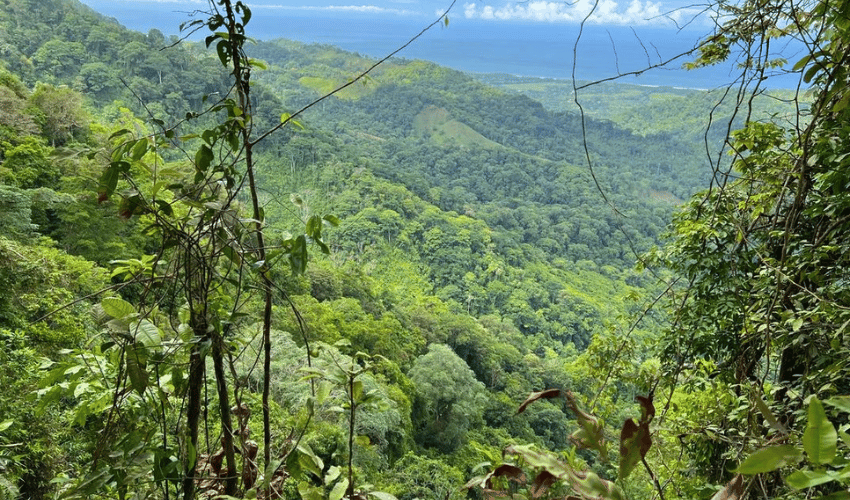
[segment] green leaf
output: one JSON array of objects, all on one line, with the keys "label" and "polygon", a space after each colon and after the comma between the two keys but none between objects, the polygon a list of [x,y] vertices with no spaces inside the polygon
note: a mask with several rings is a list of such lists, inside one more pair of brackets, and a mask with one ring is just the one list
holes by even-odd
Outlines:
[{"label": "green leaf", "polygon": [[133,147],[130,155],[132,159],[137,161],[141,159],[148,152],[148,148],[149,144],[147,138],[144,138],[137,140]]},{"label": "green leaf", "polygon": [[781,433],[787,435],[788,432],[784,425],[780,423],[759,394],[753,394],[753,399],[758,409],[767,422],[775,429]]},{"label": "green leaf", "polygon": [[397,500],[397,497],[389,493],[377,491],[371,491],[367,494],[379,499],[377,500]]},{"label": "green leaf", "polygon": [[306,481],[298,482],[298,492],[302,500],[324,500],[323,491],[319,488],[314,486]]},{"label": "green leaf", "polygon": [[793,488],[798,489],[803,489],[808,488],[836,480],[838,478],[836,473],[832,471],[827,471],[797,470],[786,478],[787,484]]},{"label": "green leaf", "polygon": [[294,240],[289,256],[290,267],[295,274],[302,274],[306,271],[307,257],[307,250],[306,239],[302,234]]},{"label": "green leaf", "polygon": [[526,464],[532,467],[544,469],[556,476],[561,477],[565,477],[569,474],[570,470],[557,456],[547,451],[536,450],[530,445],[510,445],[504,451],[505,454],[517,455],[523,458]]},{"label": "green leaf", "polygon": [[352,399],[358,403],[362,398],[363,394],[363,385],[362,381],[358,380],[352,384],[352,392],[353,390]]},{"label": "green leaf", "polygon": [[337,483],[335,485],[329,494],[328,500],[341,500],[343,497],[348,487],[348,480],[349,479],[345,478]]},{"label": "green leaf", "polygon": [[131,387],[141,395],[143,395],[148,385],[149,376],[140,357],[141,353],[131,347],[128,347],[126,355],[126,360],[127,372],[131,383]]},{"label": "green leaf", "polygon": [[90,384],[86,382],[80,382],[75,388],[73,393],[75,398],[79,398],[80,396],[81,395],[87,392],[90,386]]},{"label": "green leaf", "polygon": [[814,397],[809,401],[808,416],[808,422],[803,437],[803,446],[811,462],[817,464],[829,464],[834,460],[836,453],[836,446],[838,437],[835,429],[831,422],[827,419],[824,409],[818,398]]},{"label": "green leaf", "polygon": [[802,457],[801,450],[791,445],[779,445],[761,449],[755,452],[745,459],[741,464],[734,472],[749,475],[773,471],[790,464],[799,462]]},{"label": "green leaf", "polygon": [[330,466],[328,472],[324,478],[324,484],[328,485],[334,482],[338,478],[340,477],[341,473],[341,468],[338,466]]},{"label": "green leaf", "polygon": [[136,323],[132,324],[130,329],[131,333],[135,335],[137,342],[141,342],[145,347],[150,348],[159,347],[161,343],[160,331],[153,323],[146,319],[143,319]]},{"label": "green leaf", "polygon": [[210,147],[206,145],[202,145],[196,154],[195,159],[195,164],[196,170],[200,172],[204,172],[208,169],[214,158],[214,154]]},{"label": "green leaf", "polygon": [[339,225],[340,223],[340,219],[335,216],[331,214],[330,214],[323,216],[323,219],[335,227]]},{"label": "green leaf", "polygon": [[316,403],[322,404],[329,395],[333,386],[334,385],[327,381],[323,381],[318,384],[316,395]]},{"label": "green leaf", "polygon": [[844,412],[850,413],[850,396],[836,396],[822,402],[840,410]]},{"label": "green leaf", "polygon": [[7,420],[0,423],[0,432],[2,432],[6,430],[12,426],[14,422],[13,420]]},{"label": "green leaf", "polygon": [[322,220],[319,216],[315,215],[309,218],[306,227],[306,232],[311,238],[321,240]]},{"label": "green leaf", "polygon": [[298,452],[298,462],[302,469],[303,470],[313,473],[316,477],[321,478],[322,476],[322,470],[324,467],[324,463],[321,458],[316,455],[308,445],[304,444],[300,444],[297,448]]},{"label": "green leaf", "polygon": [[114,139],[123,135],[130,134],[131,132],[130,130],[125,128],[126,129],[121,129],[115,132],[109,136],[109,140],[110,140]]},{"label": "green leaf", "polygon": [[[223,66],[227,66],[229,61],[229,55],[228,51],[229,47],[229,44],[226,40],[222,40],[217,43],[216,48],[218,56]],[[223,38],[227,38],[227,33],[221,32],[216,34]]]},{"label": "green leaf", "polygon": [[286,112],[281,115],[281,123],[285,124],[290,123],[300,129],[305,129],[305,127],[298,121],[294,119],[290,113]]},{"label": "green leaf", "polygon": [[100,202],[106,201],[114,192],[121,174],[124,169],[122,164],[125,162],[111,162],[110,164],[103,173],[100,178],[97,190],[98,200]]},{"label": "green leaf", "polygon": [[125,300],[118,298],[104,298],[101,302],[101,306],[106,314],[116,319],[122,319],[136,312],[134,306]]}]

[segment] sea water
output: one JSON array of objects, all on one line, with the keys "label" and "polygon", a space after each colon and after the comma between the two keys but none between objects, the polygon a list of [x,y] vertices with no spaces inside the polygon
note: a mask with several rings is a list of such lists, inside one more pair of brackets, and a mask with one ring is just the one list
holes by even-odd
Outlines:
[{"label": "sea water", "polygon": [[[503,73],[521,76],[581,80],[585,81],[614,78],[621,82],[640,85],[711,89],[739,83],[740,72],[734,62],[690,71],[682,68],[685,63],[694,59],[695,55],[687,55],[709,32],[708,27],[684,29],[588,25],[582,28],[577,24],[469,20],[460,13],[449,16],[449,26],[439,23],[399,53],[397,57],[428,60],[452,68],[471,73]],[[252,38],[263,40],[282,38],[309,43],[327,44],[374,58],[384,57],[406,43],[437,18],[436,13],[432,19],[351,13],[343,15],[309,14],[280,9],[256,8],[247,30]],[[110,0],[84,0],[93,9],[115,19],[128,28],[143,32],[155,28],[167,35],[179,34],[179,25],[190,19],[187,8],[180,9],[173,4],[115,2]],[[799,76],[783,74],[780,69],[762,84],[770,88],[795,88]],[[789,67],[803,55],[793,44],[779,45],[778,55],[790,61]]]}]

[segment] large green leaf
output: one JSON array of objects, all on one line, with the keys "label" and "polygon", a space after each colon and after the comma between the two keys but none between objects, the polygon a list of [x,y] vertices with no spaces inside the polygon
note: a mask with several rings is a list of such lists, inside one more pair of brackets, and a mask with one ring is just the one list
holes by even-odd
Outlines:
[{"label": "large green leaf", "polygon": [[808,422],[803,437],[803,446],[811,462],[815,464],[829,464],[834,460],[836,452],[836,446],[838,437],[834,426],[827,418],[823,407],[820,401],[814,396],[810,401],[808,411]]},{"label": "large green leaf", "polygon": [[833,471],[825,471],[797,470],[786,478],[788,485],[796,489],[804,489],[827,483],[838,479],[838,474]]},{"label": "large green leaf", "polygon": [[105,298],[101,301],[101,305],[105,313],[116,319],[121,319],[136,312],[134,307],[131,303],[119,298]]},{"label": "large green leaf", "polygon": [[143,395],[148,385],[149,379],[149,375],[146,370],[143,356],[140,350],[135,349],[131,346],[128,346],[126,354],[126,366],[128,375],[131,383],[131,387],[141,395]]},{"label": "large green leaf", "polygon": [[371,491],[367,494],[379,499],[377,500],[397,500],[397,499],[394,495],[384,492],[375,491]]},{"label": "large green leaf", "polygon": [[791,445],[779,445],[761,449],[755,452],[745,459],[743,463],[733,472],[748,475],[774,471],[783,466],[799,462],[802,457],[801,450]]},{"label": "large green leaf", "polygon": [[160,331],[153,323],[146,319],[142,319],[141,321],[133,323],[130,328],[130,332],[135,335],[136,341],[139,342],[148,348],[156,348],[160,346],[161,342]]},{"label": "large green leaf", "polygon": [[335,484],[328,497],[328,500],[342,500],[348,487],[348,479],[344,478],[342,480]]}]

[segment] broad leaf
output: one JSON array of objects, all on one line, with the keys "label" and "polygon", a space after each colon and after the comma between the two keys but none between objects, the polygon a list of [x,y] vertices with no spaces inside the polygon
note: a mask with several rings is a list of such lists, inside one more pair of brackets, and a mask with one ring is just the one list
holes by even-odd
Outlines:
[{"label": "broad leaf", "polygon": [[140,353],[135,349],[128,347],[126,355],[126,362],[127,372],[131,383],[131,387],[141,395],[143,395],[148,385],[149,376],[140,357]]},{"label": "broad leaf", "polygon": [[130,332],[135,335],[136,341],[148,348],[155,348],[160,346],[161,342],[160,331],[153,323],[146,319],[143,319],[137,323],[135,322],[131,325]]},{"label": "broad leaf", "polygon": [[208,169],[214,158],[214,154],[212,150],[208,146],[204,144],[199,149],[196,154],[195,159],[195,166],[196,170],[200,172],[204,172]]},{"label": "broad leaf", "polygon": [[558,477],[566,477],[571,469],[556,456],[549,452],[534,449],[531,445],[511,445],[506,448],[504,453],[520,456],[529,466],[546,470]]},{"label": "broad leaf", "polygon": [[575,399],[574,395],[567,390],[564,394],[568,406],[576,416],[577,421],[581,428],[569,436],[569,440],[578,448],[595,450],[599,452],[602,461],[607,461],[607,449],[604,439],[604,424],[603,420],[582,410]]},{"label": "broad leaf", "polygon": [[106,314],[116,319],[122,319],[136,312],[134,307],[131,303],[119,298],[104,298],[101,302],[101,306]]},{"label": "broad leaf", "polygon": [[734,472],[747,475],[769,472],[776,470],[783,466],[799,462],[802,457],[801,450],[791,445],[779,445],[761,449],[748,456]]},{"label": "broad leaf", "polygon": [[850,413],[850,396],[836,396],[824,401],[824,403],[840,410],[844,412]]},{"label": "broad leaf", "polygon": [[372,491],[368,492],[368,494],[380,500],[397,500],[397,497],[389,493],[377,491]]},{"label": "broad leaf", "polygon": [[549,472],[544,470],[535,478],[529,490],[533,499],[539,498],[545,494],[551,486],[558,479]]},{"label": "broad leaf", "polygon": [[820,401],[814,396],[810,401],[808,411],[808,422],[803,437],[803,446],[811,462],[817,464],[829,464],[834,460],[836,452],[836,447],[838,436],[833,424],[827,418],[824,409]]},{"label": "broad leaf", "polygon": [[331,492],[329,493],[328,500],[341,500],[345,494],[349,483],[347,478],[344,478],[343,480],[335,484]]},{"label": "broad leaf", "polygon": [[625,495],[621,488],[613,482],[602,479],[594,472],[588,471],[583,473],[574,473],[570,483],[574,492],[578,493],[582,498],[591,499],[625,500]]},{"label": "broad leaf", "polygon": [[618,479],[621,480],[627,478],[636,465],[644,458],[651,446],[651,439],[648,421],[637,424],[633,419],[629,419],[624,422],[620,437],[620,458]]},{"label": "broad leaf", "polygon": [[793,488],[798,489],[803,489],[812,487],[833,481],[838,479],[838,474],[833,471],[825,471],[797,470],[786,478],[787,484]]}]

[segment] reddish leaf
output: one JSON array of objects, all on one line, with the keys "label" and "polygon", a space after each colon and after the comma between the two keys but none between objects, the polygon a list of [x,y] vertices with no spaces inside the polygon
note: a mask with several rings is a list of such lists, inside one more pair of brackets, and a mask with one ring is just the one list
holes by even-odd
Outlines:
[{"label": "reddish leaf", "polygon": [[603,433],[604,429],[604,424],[600,419],[580,409],[574,395],[568,391],[564,394],[568,406],[576,416],[576,419],[581,428],[569,436],[569,440],[578,448],[591,449],[595,450],[599,452],[603,461],[607,461],[607,451]]},{"label": "reddish leaf", "polygon": [[510,480],[520,483],[525,483],[525,477],[524,472],[520,468],[513,465],[507,464],[503,464],[498,467],[491,473],[491,477],[498,477],[502,476],[506,477]]},{"label": "reddish leaf", "polygon": [[655,415],[655,408],[652,401],[651,397],[637,396],[636,395],[635,399],[641,406],[641,412],[642,412],[640,420],[641,423],[645,422],[647,423],[651,422]]},{"label": "reddish leaf", "polygon": [[548,399],[556,398],[561,396],[561,390],[557,389],[548,389],[546,390],[532,393],[519,407],[517,411],[518,414],[524,412],[527,407],[532,403],[538,400],[543,398]]},{"label": "reddish leaf", "polygon": [[557,479],[557,477],[547,471],[544,470],[535,478],[531,486],[530,491],[532,498],[538,498],[545,494],[549,488]]},{"label": "reddish leaf", "polygon": [[738,500],[743,494],[744,488],[742,475],[738,474],[721,490],[713,496],[711,500]]},{"label": "reddish leaf", "polygon": [[625,479],[639,462],[644,458],[651,446],[651,439],[648,421],[643,421],[639,424],[632,419],[628,419],[624,423],[621,433],[620,440],[620,450],[619,479]]}]

